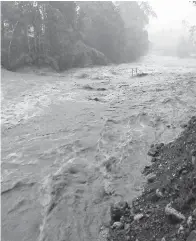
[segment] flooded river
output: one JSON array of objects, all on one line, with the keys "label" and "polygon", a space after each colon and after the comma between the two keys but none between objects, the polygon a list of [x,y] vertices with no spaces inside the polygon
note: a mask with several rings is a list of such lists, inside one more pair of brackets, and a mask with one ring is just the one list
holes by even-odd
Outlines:
[{"label": "flooded river", "polygon": [[[106,241],[110,218],[109,214],[110,204],[121,199],[126,200],[130,203],[142,190],[145,179],[140,172],[150,161],[147,154],[150,144],[160,142],[170,142],[182,131],[181,127],[188,119],[196,113],[196,59],[180,59],[172,57],[148,56],[136,63],[70,70],[61,74],[43,70],[37,71],[29,70],[13,73],[2,69],[2,111],[1,115],[2,135],[1,191],[2,199],[2,241]],[[137,67],[140,71],[149,73],[144,77],[132,77],[132,69]]]}]

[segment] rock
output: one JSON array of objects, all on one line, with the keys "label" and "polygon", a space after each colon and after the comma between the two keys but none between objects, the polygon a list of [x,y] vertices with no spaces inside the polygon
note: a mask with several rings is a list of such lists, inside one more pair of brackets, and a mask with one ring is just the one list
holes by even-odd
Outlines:
[{"label": "rock", "polygon": [[114,222],[112,226],[113,229],[122,229],[124,225],[120,222]]},{"label": "rock", "polygon": [[152,174],[148,175],[147,179],[149,183],[155,182],[153,181],[156,179],[156,175],[155,174]]},{"label": "rock", "polygon": [[146,165],[142,173],[146,174],[147,175],[151,173],[152,172],[151,165],[147,165],[147,167]]},{"label": "rock", "polygon": [[192,156],[196,156],[196,150],[192,150],[191,153]]},{"label": "rock", "polygon": [[178,234],[184,233],[184,228],[181,224],[178,230]]},{"label": "rock", "polygon": [[196,230],[193,230],[189,235],[186,241],[196,241]]},{"label": "rock", "polygon": [[158,149],[161,149],[164,145],[164,143],[159,143],[161,144],[157,144],[155,147]]},{"label": "rock", "polygon": [[196,156],[192,156],[192,162],[193,166],[196,166]]},{"label": "rock", "polygon": [[128,203],[125,201],[121,201],[114,204],[114,206],[115,209],[126,210],[124,209],[128,208]]},{"label": "rock", "polygon": [[189,228],[191,227],[192,223],[192,216],[189,216],[187,220],[187,224]]},{"label": "rock", "polygon": [[151,162],[156,162],[157,160],[156,156],[155,158],[154,156],[151,160]]},{"label": "rock", "polygon": [[164,237],[160,240],[162,241],[166,241],[165,237]]},{"label": "rock", "polygon": [[170,203],[166,206],[165,210],[165,214],[169,217],[172,222],[177,223],[181,222],[181,221],[185,220],[185,216],[176,210],[177,209],[172,208]]},{"label": "rock", "polygon": [[150,149],[147,154],[150,156],[155,157],[157,155],[158,151],[155,147],[154,147]]},{"label": "rock", "polygon": [[134,217],[134,221],[138,221],[142,219],[144,216],[144,215],[140,213],[141,214],[136,214]]},{"label": "rock", "polygon": [[182,169],[182,173],[183,175],[189,172],[187,171],[189,170],[184,169],[183,171]]},{"label": "rock", "polygon": [[88,90],[93,90],[94,88],[87,84],[88,85],[84,85],[83,88],[83,89]]},{"label": "rock", "polygon": [[127,233],[130,229],[131,225],[128,223],[127,222],[124,226],[125,231],[127,231]]},{"label": "rock", "polygon": [[152,168],[151,167],[150,163],[149,165],[146,165],[145,168],[146,169]]},{"label": "rock", "polygon": [[158,189],[156,189],[156,196],[159,198],[163,197],[163,196],[162,192]]},{"label": "rock", "polygon": [[111,215],[112,222],[113,221],[115,222],[120,221],[121,217],[124,216],[125,212],[126,214],[126,210],[128,207],[128,203],[124,201],[121,201],[116,203],[110,206],[112,207],[110,209]]},{"label": "rock", "polygon": [[105,91],[107,89],[105,88],[97,88],[97,91]]},{"label": "rock", "polygon": [[125,217],[123,215],[120,219],[120,222],[124,224],[125,222]]},{"label": "rock", "polygon": [[148,73],[139,73],[135,76],[139,77],[143,77],[148,75]]},{"label": "rock", "polygon": [[194,218],[195,216],[196,218],[196,209],[194,209],[192,214]]},{"label": "rock", "polygon": [[125,238],[126,241],[129,241],[130,239],[131,238],[127,235]]},{"label": "rock", "polygon": [[187,126],[187,124],[181,124],[180,127],[182,128],[186,128]]}]

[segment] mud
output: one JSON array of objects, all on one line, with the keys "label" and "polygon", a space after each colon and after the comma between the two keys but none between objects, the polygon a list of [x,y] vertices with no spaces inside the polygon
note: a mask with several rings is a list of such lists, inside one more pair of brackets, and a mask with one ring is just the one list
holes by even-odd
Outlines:
[{"label": "mud", "polygon": [[[122,199],[130,202],[141,193],[146,178],[140,173],[150,161],[147,153],[151,144],[162,142],[167,143],[174,139],[182,131],[182,126],[196,111],[196,66],[193,59],[178,59],[165,57],[149,56],[137,63],[95,68],[75,69],[59,74],[46,70],[34,71],[30,69],[14,73],[2,70],[2,181],[2,240],[6,241],[29,240],[85,240],[106,240],[109,231],[110,221],[110,204]],[[149,75],[131,78],[131,70],[135,67]],[[91,86],[90,90],[84,87]]]}]

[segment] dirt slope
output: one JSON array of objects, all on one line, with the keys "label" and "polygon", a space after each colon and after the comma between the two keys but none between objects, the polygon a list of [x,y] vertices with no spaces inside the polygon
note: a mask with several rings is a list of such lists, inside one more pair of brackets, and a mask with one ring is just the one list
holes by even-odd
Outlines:
[{"label": "dirt slope", "polygon": [[[161,145],[153,146],[148,153],[152,156],[152,166],[145,166],[144,173],[148,178],[148,182],[145,187],[144,191],[141,196],[134,200],[132,208],[125,214],[124,228],[111,228],[111,240],[135,240],[146,241],[150,240],[154,241],[159,240],[175,240],[182,241],[186,240],[192,231],[196,229],[196,117],[193,117],[185,127],[185,129],[176,140],[166,145]],[[178,213],[167,212],[169,211],[175,211],[167,208],[171,205]],[[188,239],[192,241],[196,239]]]}]

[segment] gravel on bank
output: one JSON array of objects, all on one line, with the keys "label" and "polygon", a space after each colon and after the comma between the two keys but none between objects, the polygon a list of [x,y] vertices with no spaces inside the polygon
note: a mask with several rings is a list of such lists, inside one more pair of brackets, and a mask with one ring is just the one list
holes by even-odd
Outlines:
[{"label": "gravel on bank", "polygon": [[147,177],[147,182],[144,188],[142,195],[133,201],[130,207],[126,201],[122,201],[111,206],[111,223],[109,241],[192,241],[196,241],[196,115],[190,119],[190,121],[184,126],[184,130],[178,138],[172,142],[165,145],[163,143],[156,145],[152,145],[148,153],[152,158],[152,165],[146,166],[143,172]]}]

